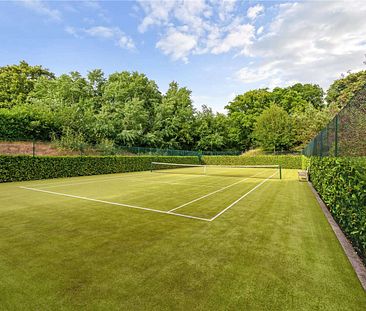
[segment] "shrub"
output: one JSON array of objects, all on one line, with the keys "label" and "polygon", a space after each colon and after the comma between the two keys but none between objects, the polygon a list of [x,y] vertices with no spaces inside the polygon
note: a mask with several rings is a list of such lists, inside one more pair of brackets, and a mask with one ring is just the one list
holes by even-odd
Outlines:
[{"label": "shrub", "polygon": [[307,170],[310,166],[310,158],[303,155],[302,158],[302,168],[303,170]]},{"label": "shrub", "polygon": [[366,158],[356,158],[312,157],[310,161],[310,175],[312,183],[317,191],[327,205],[331,213],[346,235],[351,241],[357,251],[359,252],[366,262],[366,167]]},{"label": "shrub", "polygon": [[282,168],[295,169],[301,169],[302,165],[302,161],[301,156],[297,155],[259,155],[251,157],[237,156],[203,156],[202,159],[203,163],[209,165],[281,165]]},{"label": "shrub", "polygon": [[137,157],[121,156],[60,156],[54,157],[46,156],[42,157],[22,156],[5,156],[0,156],[0,182],[20,181],[29,180],[54,178],[78,176],[128,172],[135,171],[145,171],[150,169],[150,165],[152,161],[167,162],[188,163],[199,164],[198,157],[141,156]]}]

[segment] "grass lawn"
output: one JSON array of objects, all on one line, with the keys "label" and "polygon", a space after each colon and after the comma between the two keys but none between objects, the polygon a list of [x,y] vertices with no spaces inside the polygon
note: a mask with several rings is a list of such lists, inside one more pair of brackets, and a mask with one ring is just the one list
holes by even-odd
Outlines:
[{"label": "grass lawn", "polygon": [[[307,184],[298,182],[295,170],[283,170],[283,179],[273,178],[265,181],[266,173],[249,178],[242,176],[206,176],[187,174],[161,174],[146,172],[0,184],[0,310],[228,310],[366,310],[366,295]],[[255,190],[243,196],[256,186]]]}]

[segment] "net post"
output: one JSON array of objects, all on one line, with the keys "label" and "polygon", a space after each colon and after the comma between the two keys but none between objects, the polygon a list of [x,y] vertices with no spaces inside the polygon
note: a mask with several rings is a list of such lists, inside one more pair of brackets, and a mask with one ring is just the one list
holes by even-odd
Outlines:
[{"label": "net post", "polygon": [[279,166],[279,171],[280,179],[282,179],[282,168],[280,164]]},{"label": "net post", "polygon": [[152,172],[153,166],[153,162],[150,162],[150,172]]}]

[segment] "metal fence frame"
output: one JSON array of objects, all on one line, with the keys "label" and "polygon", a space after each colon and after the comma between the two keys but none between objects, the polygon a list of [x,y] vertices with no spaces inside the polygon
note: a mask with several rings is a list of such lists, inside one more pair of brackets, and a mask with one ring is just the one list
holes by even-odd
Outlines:
[{"label": "metal fence frame", "polygon": [[308,144],[301,153],[306,156],[330,156],[332,157],[347,156],[355,157],[360,156],[366,156],[366,86],[356,93],[346,106],[341,109],[337,114]]}]

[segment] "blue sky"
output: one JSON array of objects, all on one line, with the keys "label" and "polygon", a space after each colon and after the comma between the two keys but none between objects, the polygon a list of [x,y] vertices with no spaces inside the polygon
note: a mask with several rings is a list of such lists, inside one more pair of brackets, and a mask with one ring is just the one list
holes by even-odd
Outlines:
[{"label": "blue sky", "polygon": [[30,0],[24,1],[0,2],[0,65],[14,64],[24,59],[32,65],[41,64],[57,74],[67,73],[75,69],[83,74],[92,69],[100,68],[107,74],[117,71],[128,70],[142,72],[157,82],[161,91],[165,92],[170,81],[174,80],[192,90],[192,96],[196,107],[206,104],[217,111],[224,111],[224,106],[235,96],[253,88],[283,86],[298,82],[316,83],[327,89],[330,82],[346,72],[366,69],[363,63],[366,50],[366,6],[360,1],[303,1],[299,2],[271,1],[220,1],[216,0],[174,1],[42,1]]}]

